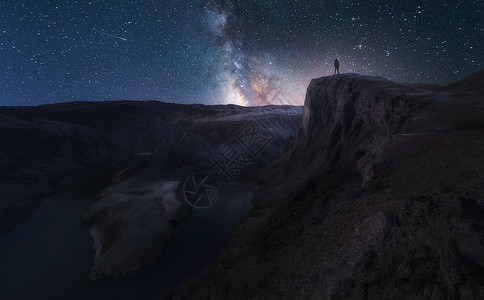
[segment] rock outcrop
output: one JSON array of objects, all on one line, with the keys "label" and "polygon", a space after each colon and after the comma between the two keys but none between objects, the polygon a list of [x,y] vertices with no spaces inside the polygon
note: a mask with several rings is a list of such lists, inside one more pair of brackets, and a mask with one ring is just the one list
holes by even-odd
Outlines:
[{"label": "rock outcrop", "polygon": [[179,181],[155,179],[153,174],[145,174],[153,169],[145,168],[147,162],[141,167],[137,166],[136,170],[128,169],[131,173],[129,178],[116,177],[111,186],[105,189],[84,213],[82,219],[83,224],[88,225],[94,224],[89,228],[90,234],[94,240],[95,257],[91,273],[91,279],[113,278],[126,277],[141,270],[154,263],[158,260],[167,244],[173,237],[176,225],[186,220],[190,214],[190,207],[176,197]]},{"label": "rock outcrop", "polygon": [[[221,171],[212,165],[212,158],[228,143],[240,142],[240,137],[247,133],[251,140],[257,140],[255,146],[264,145],[260,152],[253,156],[241,146],[237,149],[243,153],[248,167],[252,164],[265,164],[281,155],[287,138],[294,132],[301,115],[301,107],[260,107],[246,108],[234,106],[196,106],[187,108],[178,115],[172,116],[172,122],[165,127],[167,131],[149,158],[121,172],[111,186],[104,190],[83,214],[82,221],[85,226],[91,226],[91,234],[95,241],[95,260],[91,275],[92,280],[117,277],[127,277],[156,262],[173,236],[176,224],[184,221],[190,215],[191,207],[180,197],[182,185],[188,176],[197,172],[208,172],[226,179]],[[260,132],[261,136],[251,136]]]},{"label": "rock outcrop", "polygon": [[236,142],[244,159],[242,169],[252,164],[264,165],[281,155],[287,138],[294,132],[300,119],[302,107],[285,106],[243,107],[232,105],[207,106],[203,105],[180,105],[149,101],[120,101],[116,102],[80,102],[28,107],[0,107],[0,186],[2,190],[0,201],[0,235],[29,218],[46,196],[55,191],[55,183],[62,177],[72,172],[106,166],[121,172],[115,177],[111,185],[102,191],[83,215],[82,222],[89,230],[95,242],[95,259],[91,275],[93,280],[131,275],[154,263],[163,253],[165,246],[173,236],[176,224],[185,220],[191,214],[188,205],[178,197],[181,182],[194,172],[221,173],[213,164],[212,158],[227,145],[233,146]]},{"label": "rock outcrop", "polygon": [[483,71],[452,85],[426,89],[422,86],[400,84],[375,77],[366,77],[353,74],[326,77],[313,80],[308,89],[302,120],[295,136],[288,141],[284,154],[270,165],[254,194],[253,204],[248,216],[235,230],[231,238],[214,263],[184,283],[180,288],[165,295],[164,299],[456,299],[484,299],[484,97],[482,90],[484,75]]}]

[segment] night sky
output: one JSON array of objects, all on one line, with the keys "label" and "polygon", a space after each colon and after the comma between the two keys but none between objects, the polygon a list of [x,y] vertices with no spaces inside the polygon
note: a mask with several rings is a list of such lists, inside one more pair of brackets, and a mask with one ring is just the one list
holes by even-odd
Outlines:
[{"label": "night sky", "polygon": [[341,71],[383,76],[395,81],[446,84],[482,69],[484,50],[483,2],[478,0],[440,1],[338,1],[308,0],[277,1],[263,0],[208,0],[110,1],[82,0],[40,1],[0,0],[0,105],[31,105],[82,100],[156,100],[179,103],[263,105],[278,99],[285,103],[302,104],[310,79],[333,73],[333,60],[338,57]]}]

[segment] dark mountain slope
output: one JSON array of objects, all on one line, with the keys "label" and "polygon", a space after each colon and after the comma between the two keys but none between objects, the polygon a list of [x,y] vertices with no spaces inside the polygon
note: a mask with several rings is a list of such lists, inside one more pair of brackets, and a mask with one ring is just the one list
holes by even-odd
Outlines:
[{"label": "dark mountain slope", "polygon": [[313,80],[308,89],[301,123],[294,138],[290,139],[282,156],[272,163],[256,191],[248,217],[236,229],[215,263],[190,279],[177,290],[165,295],[165,299],[455,299],[482,299],[484,294],[484,100],[481,93],[474,88],[463,92],[461,86],[472,86],[483,79],[482,72],[473,77],[471,82],[461,81],[458,87],[452,86],[430,91],[377,78],[352,75],[332,76]]},{"label": "dark mountain slope", "polygon": [[129,167],[113,179],[112,185],[102,191],[83,215],[82,222],[89,230],[95,242],[96,255],[91,278],[95,280],[110,277],[125,277],[137,272],[157,261],[174,233],[176,225],[186,219],[190,212],[189,206],[177,196],[179,187],[188,176],[196,172],[219,173],[210,160],[237,136],[250,138],[254,132],[262,132],[267,143],[256,142],[265,146],[255,155],[244,153],[247,165],[253,164],[260,168],[281,155],[287,138],[294,133],[301,116],[301,107],[285,106],[243,107],[232,105],[205,106],[201,105],[180,105],[149,101],[117,101],[111,102],[81,102],[47,105],[36,107],[0,107],[0,185],[2,192],[0,199],[0,234],[5,233],[31,216],[49,193],[55,192],[55,183],[74,172],[95,172],[96,168],[107,167],[116,172]]}]

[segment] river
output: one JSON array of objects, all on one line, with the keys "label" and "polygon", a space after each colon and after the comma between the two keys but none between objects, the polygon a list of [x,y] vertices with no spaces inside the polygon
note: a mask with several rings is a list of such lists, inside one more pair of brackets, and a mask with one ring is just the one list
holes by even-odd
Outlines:
[{"label": "river", "polygon": [[94,284],[88,279],[94,255],[93,241],[89,234],[88,229],[81,226],[81,216],[84,209],[88,207],[95,195],[109,184],[113,171],[104,170],[66,179],[58,185],[56,194],[47,198],[29,220],[0,237],[0,287],[2,299],[159,299],[167,290],[176,288],[186,279],[213,262],[237,224],[241,222],[248,212],[252,195],[257,183],[255,179],[221,189],[219,200],[211,208],[200,210],[194,209],[188,221],[178,226],[173,240],[168,246],[162,258],[153,266],[128,279],[116,280],[103,280]]}]

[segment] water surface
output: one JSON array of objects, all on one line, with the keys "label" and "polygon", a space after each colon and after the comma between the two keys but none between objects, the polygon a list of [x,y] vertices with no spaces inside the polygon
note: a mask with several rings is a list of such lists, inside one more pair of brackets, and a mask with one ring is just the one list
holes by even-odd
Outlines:
[{"label": "water surface", "polygon": [[249,180],[237,186],[226,186],[221,191],[220,198],[212,207],[202,210],[194,210],[188,221],[178,226],[174,239],[168,246],[164,255],[155,265],[130,278],[121,280],[104,280],[93,284],[88,278],[94,255],[93,241],[86,228],[82,227],[80,221],[83,210],[88,207],[95,195],[109,184],[113,172],[105,170],[69,180],[59,185],[56,194],[46,199],[29,220],[0,237],[0,288],[3,299],[157,299],[168,290],[176,288],[187,278],[213,262],[235,227],[245,216],[250,206],[253,191],[258,180]]}]

